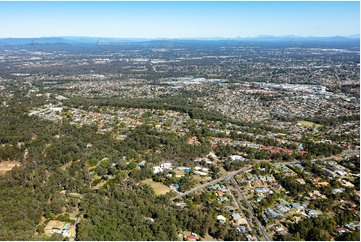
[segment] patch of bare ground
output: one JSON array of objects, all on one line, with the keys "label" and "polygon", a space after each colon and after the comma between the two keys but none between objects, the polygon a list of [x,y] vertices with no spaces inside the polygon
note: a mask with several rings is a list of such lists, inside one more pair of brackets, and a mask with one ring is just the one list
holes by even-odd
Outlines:
[{"label": "patch of bare ground", "polygon": [[4,161],[0,162],[0,175],[4,175],[6,172],[11,170],[16,166],[20,166],[20,162],[16,161]]}]

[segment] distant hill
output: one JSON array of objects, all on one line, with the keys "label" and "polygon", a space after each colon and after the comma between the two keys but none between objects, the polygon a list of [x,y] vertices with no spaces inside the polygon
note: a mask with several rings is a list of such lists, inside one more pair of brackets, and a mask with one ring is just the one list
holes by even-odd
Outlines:
[{"label": "distant hill", "polygon": [[181,42],[184,41],[223,41],[227,40],[242,41],[266,41],[275,42],[296,40],[303,41],[348,41],[357,39],[361,39],[359,35],[343,36],[319,37],[303,37],[290,35],[282,36],[263,35],[255,37],[245,37],[229,38],[217,37],[195,38],[178,38],[174,39],[168,38],[111,38],[103,37],[105,38],[95,37],[85,37],[69,36],[51,37],[29,38],[0,38],[0,44],[13,45],[25,45],[35,43],[53,43],[76,44],[95,44],[98,42],[105,42],[109,43],[116,42],[143,42],[166,41],[172,41],[176,40]]},{"label": "distant hill", "polygon": [[143,49],[155,48],[178,49],[176,48],[191,49],[220,48],[350,48],[359,49],[360,43],[360,39],[358,35],[348,36],[318,37],[303,37],[288,35],[286,36],[268,36],[248,37],[244,38],[238,37],[229,39],[220,37],[208,38],[192,38],[166,39],[155,38],[151,39],[143,38],[109,38],[87,37],[52,37],[30,38],[6,38],[0,39],[0,49],[23,49],[49,51],[79,51],[83,52],[94,51],[112,51],[138,48]]}]

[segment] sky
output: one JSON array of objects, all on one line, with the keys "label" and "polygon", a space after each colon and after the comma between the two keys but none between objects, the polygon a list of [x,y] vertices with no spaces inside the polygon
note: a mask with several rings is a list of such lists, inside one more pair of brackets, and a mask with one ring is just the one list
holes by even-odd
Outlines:
[{"label": "sky", "polygon": [[0,38],[13,37],[26,37],[30,38],[56,36],[80,36],[103,37],[136,38],[178,38],[221,37],[230,38],[239,37],[253,37],[261,35],[268,35],[281,36],[286,35],[309,36],[345,36],[359,34],[360,24],[360,2],[354,2],[0,2]]}]

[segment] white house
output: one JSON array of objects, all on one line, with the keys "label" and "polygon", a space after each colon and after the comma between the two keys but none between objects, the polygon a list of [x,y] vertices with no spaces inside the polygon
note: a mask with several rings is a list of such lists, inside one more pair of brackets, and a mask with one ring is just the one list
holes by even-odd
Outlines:
[{"label": "white house", "polygon": [[234,161],[244,161],[245,159],[241,156],[237,155],[234,155],[230,156],[231,160]]},{"label": "white house", "polygon": [[154,166],[153,169],[153,173],[155,174],[163,172],[163,169],[159,166]]},{"label": "white house", "polygon": [[222,222],[226,222],[226,218],[222,215],[218,215],[217,218],[218,221]]},{"label": "white house", "polygon": [[197,171],[193,172],[201,176],[205,176],[208,174],[205,172]]},{"label": "white house", "polygon": [[172,168],[172,163],[162,163],[160,166],[161,168],[166,169],[168,170]]}]

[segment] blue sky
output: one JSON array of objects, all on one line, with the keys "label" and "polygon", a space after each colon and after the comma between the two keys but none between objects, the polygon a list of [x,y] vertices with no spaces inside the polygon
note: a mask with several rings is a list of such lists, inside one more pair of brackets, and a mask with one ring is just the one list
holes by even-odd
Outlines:
[{"label": "blue sky", "polygon": [[359,34],[360,24],[360,2],[0,2],[0,37],[21,37],[66,36],[118,37],[135,38],[178,38],[201,37],[221,37],[230,38],[239,36],[245,37],[264,35],[334,36],[338,35],[343,36]]}]

